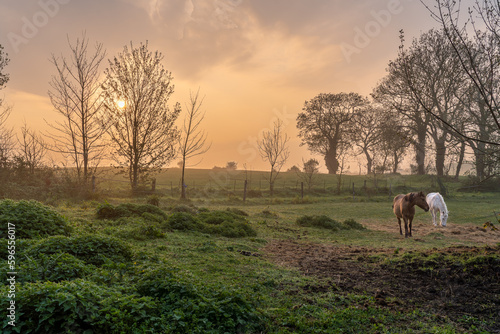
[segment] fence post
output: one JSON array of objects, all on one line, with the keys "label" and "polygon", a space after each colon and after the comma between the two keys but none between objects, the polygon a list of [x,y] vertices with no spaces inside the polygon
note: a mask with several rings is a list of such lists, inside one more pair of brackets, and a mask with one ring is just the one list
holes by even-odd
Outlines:
[{"label": "fence post", "polygon": [[355,187],[354,189],[355,186],[353,181],[352,186],[353,201],[355,198]]},{"label": "fence post", "polygon": [[244,181],[244,186],[243,199],[244,203],[246,201],[247,189],[247,180]]},{"label": "fence post", "polygon": [[301,199],[303,199],[304,195],[304,182],[301,182]]},{"label": "fence post", "polygon": [[91,179],[92,185],[92,192],[95,193],[96,191],[96,179],[95,175],[92,175],[92,181]]},{"label": "fence post", "polygon": [[156,178],[153,178],[152,181],[152,192],[155,192],[156,184]]}]

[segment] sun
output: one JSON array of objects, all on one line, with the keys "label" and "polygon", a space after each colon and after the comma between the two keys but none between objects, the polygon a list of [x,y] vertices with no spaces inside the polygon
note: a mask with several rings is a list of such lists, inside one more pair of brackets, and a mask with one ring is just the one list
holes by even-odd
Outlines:
[{"label": "sun", "polygon": [[126,103],[124,100],[118,100],[116,103],[119,109],[123,109],[125,107]]}]

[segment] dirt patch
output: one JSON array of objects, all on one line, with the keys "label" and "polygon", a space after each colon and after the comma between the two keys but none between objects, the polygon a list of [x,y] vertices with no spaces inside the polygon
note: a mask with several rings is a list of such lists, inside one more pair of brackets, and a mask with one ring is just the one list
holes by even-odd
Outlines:
[{"label": "dirt patch", "polygon": [[432,270],[425,270],[425,265],[421,263],[391,265],[390,258],[395,256],[394,249],[372,249],[361,247],[352,247],[303,243],[296,241],[276,240],[267,244],[263,250],[267,257],[278,264],[297,268],[305,274],[323,278],[324,285],[307,290],[310,293],[332,290],[340,294],[358,293],[372,295],[379,306],[401,311],[417,308],[439,315],[458,322],[472,316],[474,318],[461,326],[466,327],[473,325],[493,333],[500,333],[500,261],[496,255],[500,255],[500,247],[456,247],[423,252],[423,257],[435,258],[444,258],[451,253],[454,257],[467,259],[472,254],[494,261],[467,266],[443,260],[443,264],[434,262]]},{"label": "dirt patch", "polygon": [[[427,239],[445,239],[452,238],[468,242],[481,243],[492,246],[500,243],[500,227],[498,223],[493,226],[498,229],[494,230],[490,227],[483,228],[483,225],[471,224],[464,224],[458,225],[450,223],[445,227],[435,226],[430,222],[423,222],[418,220],[413,222],[412,231],[413,238],[419,239],[420,241],[424,241]],[[399,226],[395,218],[394,221],[386,222],[377,222],[369,221],[363,222],[364,226],[371,230],[387,232],[393,234],[399,238]],[[404,225],[403,227],[403,234],[404,232]]]}]

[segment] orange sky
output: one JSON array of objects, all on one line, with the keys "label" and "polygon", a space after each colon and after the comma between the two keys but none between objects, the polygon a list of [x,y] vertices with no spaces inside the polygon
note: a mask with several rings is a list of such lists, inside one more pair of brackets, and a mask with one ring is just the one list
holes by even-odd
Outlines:
[{"label": "orange sky", "polygon": [[[92,44],[97,41],[103,43],[110,59],[132,41],[135,45],[148,40],[150,49],[162,51],[164,58],[164,66],[173,73],[176,90],[170,102],[186,103],[190,91],[199,89],[205,96],[204,107],[206,114],[204,124],[212,145],[198,168],[222,167],[229,161],[236,161],[241,168],[269,170],[256,151],[256,137],[271,126],[276,116],[282,119],[291,138],[290,147],[292,154],[285,168],[300,164],[302,159],[313,157],[305,147],[299,147],[295,119],[306,101],[320,93],[357,92],[366,96],[385,74],[386,64],[397,55],[399,29],[404,29],[408,40],[436,25],[419,1],[413,0],[201,0],[44,0],[34,1],[0,0],[0,42],[12,60],[6,70],[10,75],[10,81],[1,93],[7,104],[14,106],[8,123],[17,129],[25,119],[29,127],[43,130],[58,117],[53,110],[47,94],[50,79],[56,70],[49,60],[51,54],[68,56],[67,35],[73,41],[85,31]],[[316,157],[325,171],[323,157]],[[107,61],[102,63],[102,71],[107,67]]]}]

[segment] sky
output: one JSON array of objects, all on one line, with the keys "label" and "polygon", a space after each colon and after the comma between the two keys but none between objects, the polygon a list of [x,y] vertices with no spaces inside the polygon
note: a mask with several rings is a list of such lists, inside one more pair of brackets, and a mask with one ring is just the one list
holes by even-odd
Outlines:
[{"label": "sky", "polygon": [[[137,0],[0,0],[0,41],[11,60],[5,71],[10,74],[10,80],[0,94],[12,110],[8,124],[17,130],[25,121],[28,127],[44,132],[48,130],[47,124],[59,119],[48,98],[49,83],[56,70],[50,59],[52,55],[69,57],[68,40],[73,42],[85,33],[90,44],[102,43],[108,54],[100,69],[108,68],[108,61],[131,43],[137,46],[147,41],[151,51],[159,50],[164,57],[163,64],[172,74],[175,91],[170,99],[171,105],[179,101],[184,107],[191,91],[199,90],[204,97],[203,109],[206,113],[203,125],[207,133],[211,147],[197,167],[202,168],[225,166],[228,161],[234,161],[251,170],[269,170],[269,165],[259,155],[256,144],[262,133],[271,129],[277,117],[283,121],[288,135],[291,154],[285,169],[311,158],[318,159],[322,171],[326,171],[323,157],[311,154],[297,136],[296,119],[306,102],[321,93],[355,92],[367,96],[385,75],[388,62],[397,56],[400,30],[404,29],[407,42],[437,25],[419,0]],[[351,167],[351,173],[358,173],[358,167]]]}]

